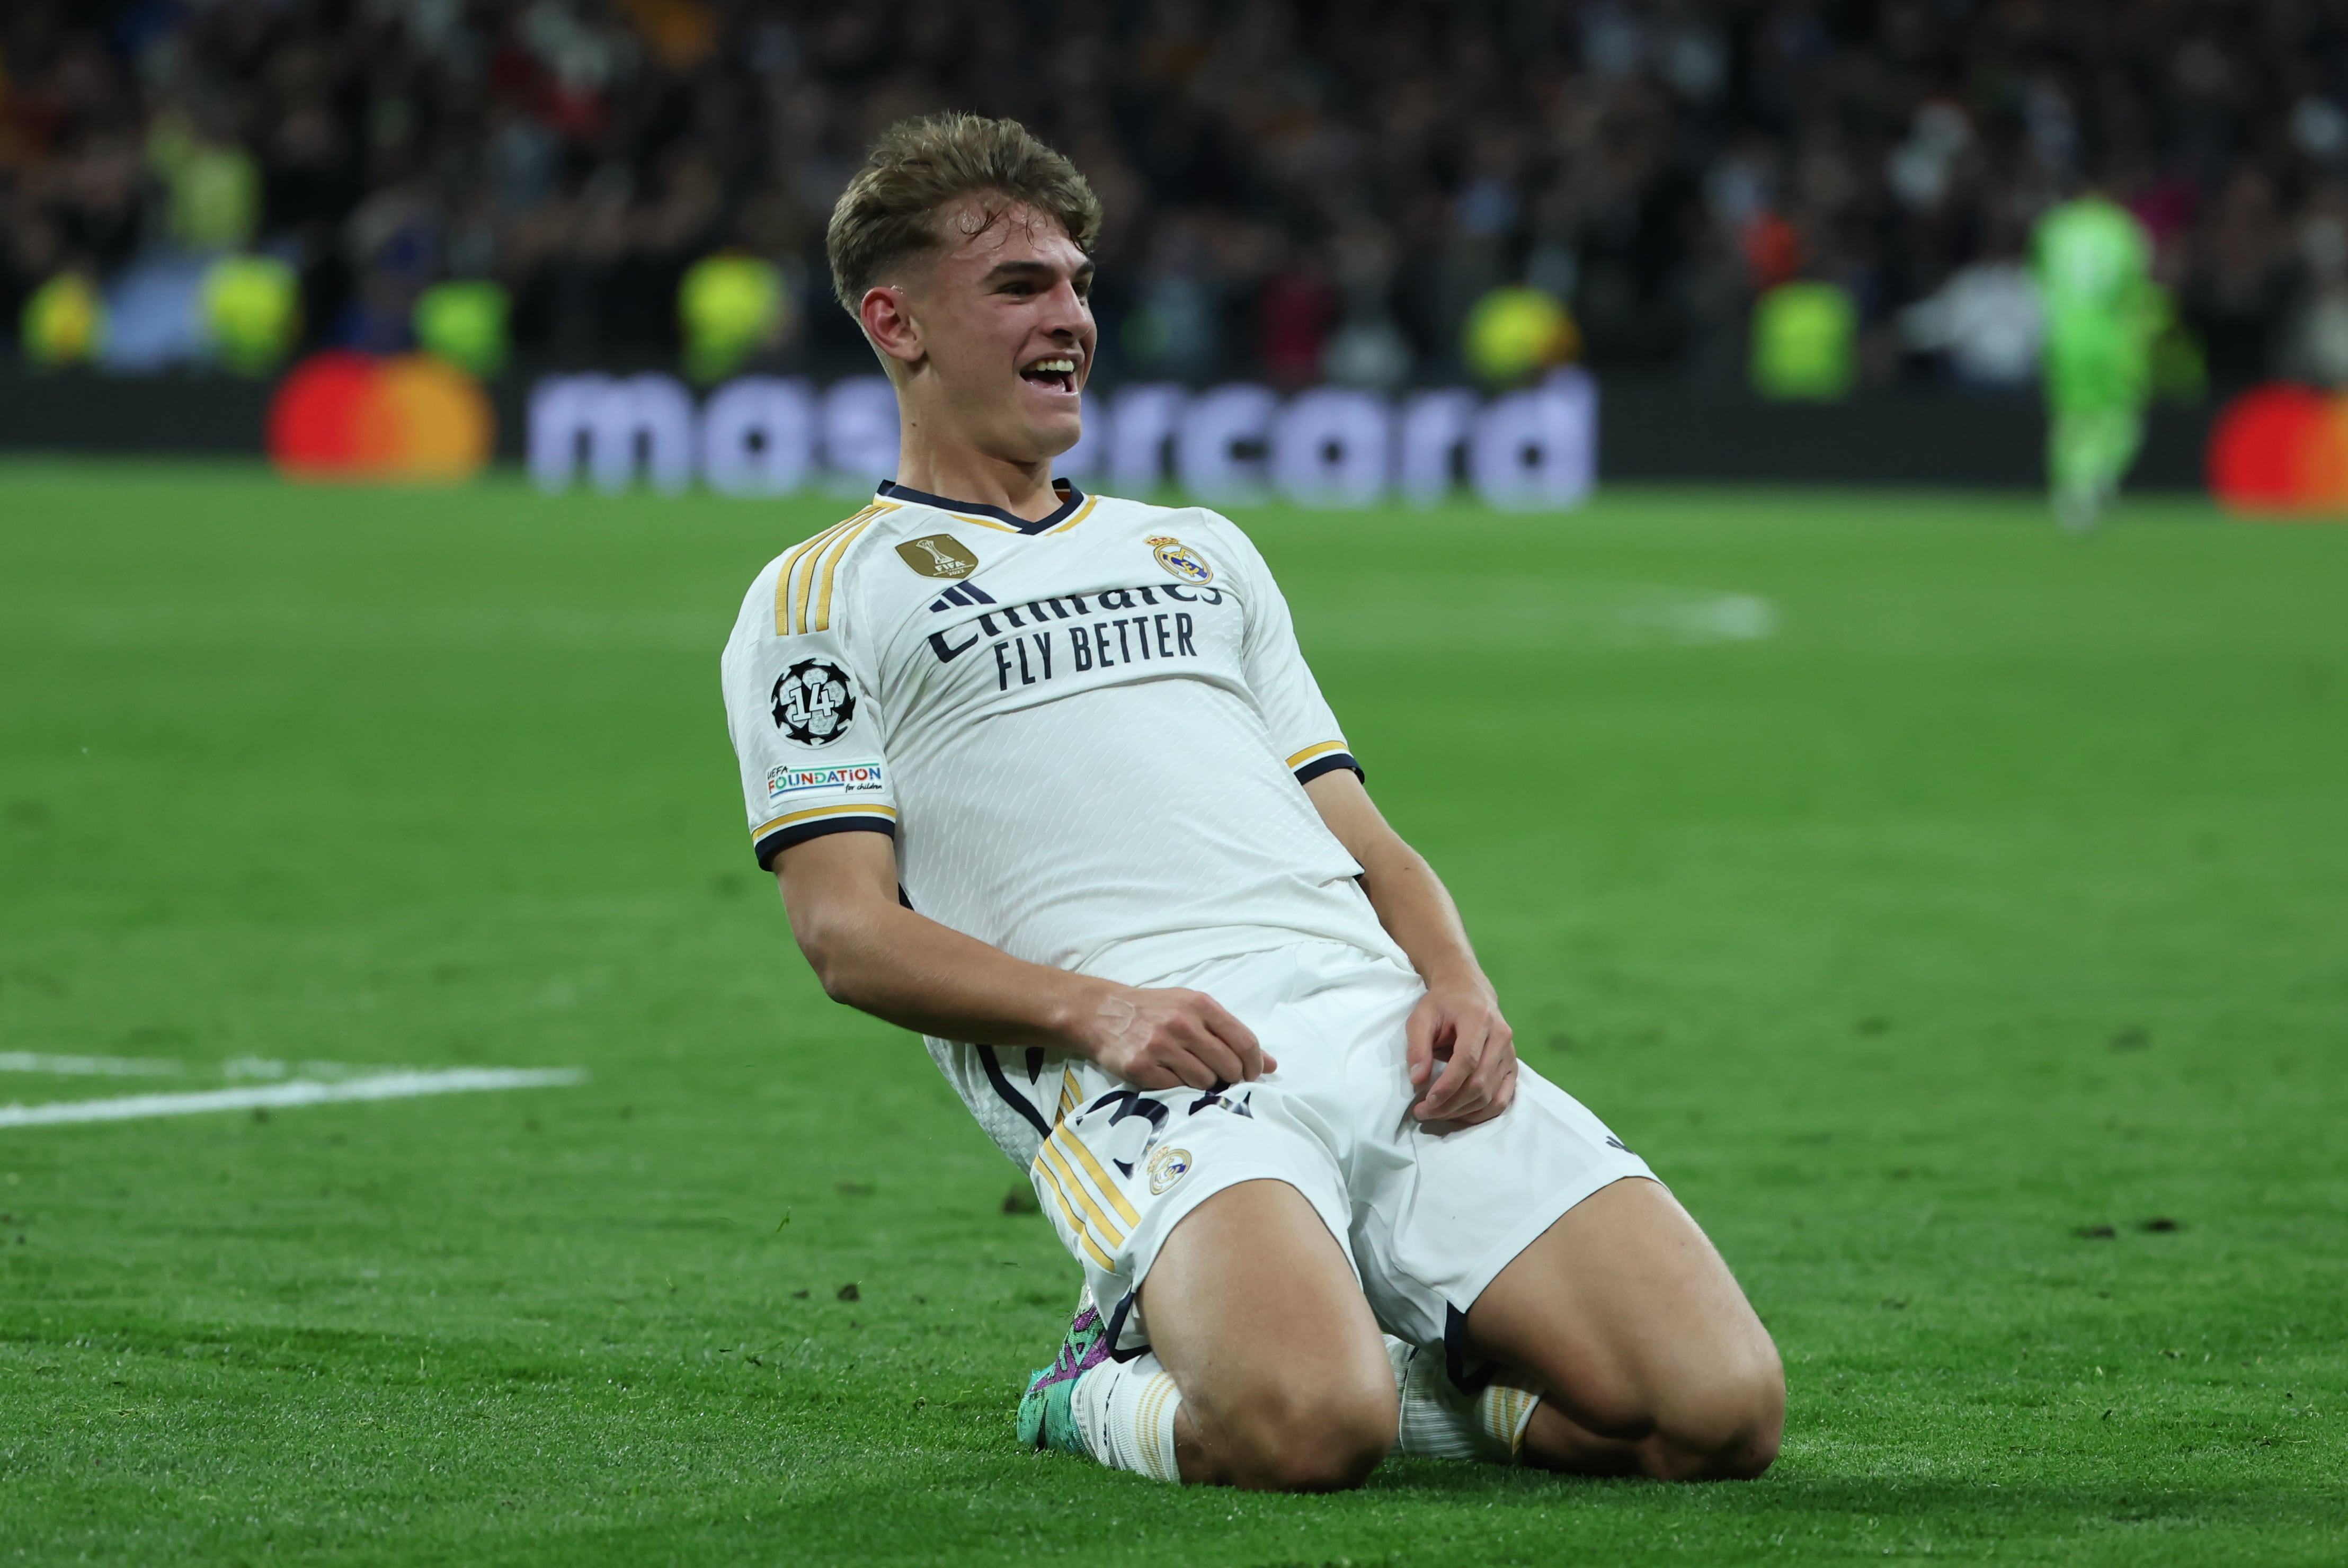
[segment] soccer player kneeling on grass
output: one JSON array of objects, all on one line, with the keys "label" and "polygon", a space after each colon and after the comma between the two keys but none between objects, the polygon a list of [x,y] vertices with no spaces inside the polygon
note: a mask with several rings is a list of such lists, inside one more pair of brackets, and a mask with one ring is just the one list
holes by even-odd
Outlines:
[{"label": "soccer player kneeling on grass", "polygon": [[757,860],[775,870],[796,937],[830,996],[916,1031],[979,1121],[1029,1178],[1087,1283],[1066,1341],[1020,1404],[1021,1438],[1165,1480],[1293,1490],[1351,1487],[1391,1451],[1682,1479],[1754,1477],[1771,1464],[1782,1429],[1783,1376],[1775,1348],[1710,1243],[1642,1161],[1582,1106],[1516,1059],[1508,1026],[1441,882],[1384,820],[1298,647],[1283,597],[1249,537],[1216,512],[1083,494],[1049,466],[1076,443],[1097,335],[1087,300],[1101,208],[1078,171],[1014,123],[953,114],[893,127],[839,201],[828,230],[832,280],[896,386],[903,422],[899,475],[850,518],[784,552],[755,580],[723,657],[723,683]]}]

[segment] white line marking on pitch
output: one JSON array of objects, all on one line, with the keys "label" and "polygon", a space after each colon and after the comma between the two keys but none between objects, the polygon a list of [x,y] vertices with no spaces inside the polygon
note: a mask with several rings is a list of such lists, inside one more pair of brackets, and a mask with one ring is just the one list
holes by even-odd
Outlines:
[{"label": "white line marking on pitch", "polygon": [[456,1068],[440,1070],[392,1072],[335,1082],[298,1079],[260,1087],[179,1093],[163,1093],[46,1104],[0,1106],[0,1128],[130,1119],[224,1110],[288,1108],[333,1102],[376,1100],[440,1094],[577,1085],[588,1076],[581,1069]]},{"label": "white line marking on pitch", "polygon": [[136,1076],[177,1076],[184,1070],[182,1063],[166,1058],[96,1057],[11,1051],[0,1053],[0,1071],[71,1076],[131,1077]]}]

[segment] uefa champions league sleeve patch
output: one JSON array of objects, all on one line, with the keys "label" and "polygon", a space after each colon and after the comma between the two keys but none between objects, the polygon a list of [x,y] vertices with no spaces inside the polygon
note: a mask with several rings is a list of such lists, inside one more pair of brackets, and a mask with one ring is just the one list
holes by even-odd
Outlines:
[{"label": "uefa champions league sleeve patch", "polygon": [[771,692],[771,711],[776,727],[791,740],[808,747],[827,747],[848,734],[857,706],[848,674],[834,664],[808,659],[791,666],[777,681]]}]

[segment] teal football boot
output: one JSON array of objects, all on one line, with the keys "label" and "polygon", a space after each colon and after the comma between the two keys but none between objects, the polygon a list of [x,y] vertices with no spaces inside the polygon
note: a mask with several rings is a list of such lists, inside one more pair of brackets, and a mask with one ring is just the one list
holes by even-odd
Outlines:
[{"label": "teal football boot", "polygon": [[1017,1411],[1017,1436],[1024,1448],[1045,1449],[1091,1457],[1091,1452],[1073,1412],[1073,1396],[1078,1377],[1107,1359],[1110,1348],[1106,1325],[1088,1298],[1080,1305],[1066,1335],[1054,1364],[1034,1372]]}]

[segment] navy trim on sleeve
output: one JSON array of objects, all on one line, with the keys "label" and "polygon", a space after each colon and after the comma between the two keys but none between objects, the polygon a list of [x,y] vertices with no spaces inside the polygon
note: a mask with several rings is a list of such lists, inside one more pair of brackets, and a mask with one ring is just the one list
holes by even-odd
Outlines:
[{"label": "navy trim on sleeve", "polygon": [[760,870],[771,871],[773,859],[782,851],[810,839],[840,831],[874,831],[894,838],[896,825],[888,817],[841,815],[798,823],[775,832],[757,841],[754,851]]},{"label": "navy trim on sleeve", "polygon": [[1295,777],[1300,785],[1336,769],[1343,769],[1352,770],[1366,783],[1365,772],[1349,753],[1338,751],[1324,754],[1295,770]]}]

